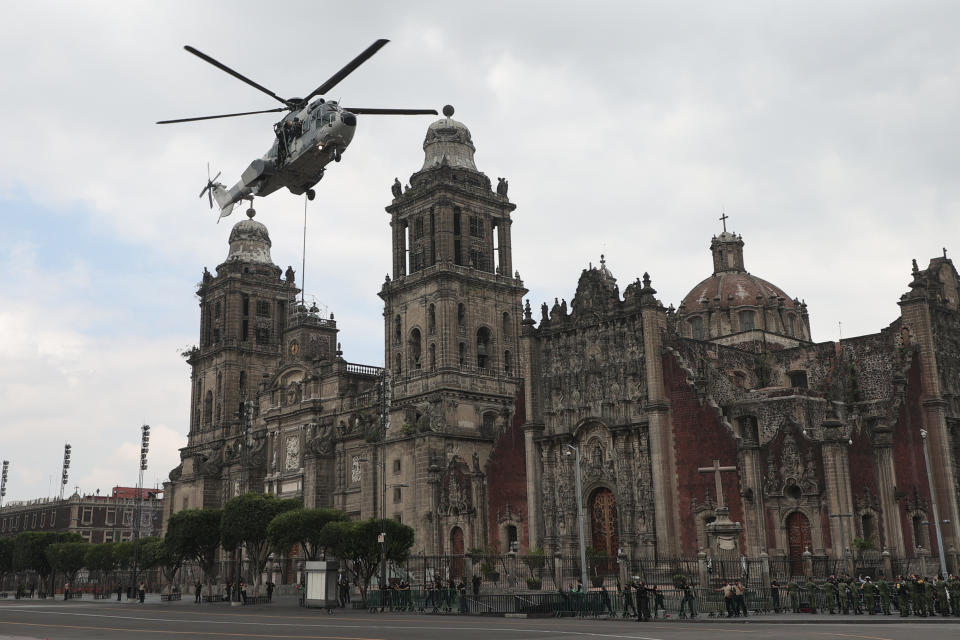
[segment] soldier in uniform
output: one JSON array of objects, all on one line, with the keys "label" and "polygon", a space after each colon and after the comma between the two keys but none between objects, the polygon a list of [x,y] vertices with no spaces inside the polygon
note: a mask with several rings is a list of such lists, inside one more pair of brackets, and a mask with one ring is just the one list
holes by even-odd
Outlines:
[{"label": "soldier in uniform", "polygon": [[924,608],[924,596],[923,592],[924,586],[924,580],[916,574],[913,574],[909,583],[909,589],[912,609],[914,614],[921,617],[926,617],[926,612]]},{"label": "soldier in uniform", "polygon": [[853,613],[857,615],[862,615],[862,609],[860,601],[860,592],[859,585],[855,579],[847,573],[845,579],[848,592],[848,596],[850,600],[850,607]]},{"label": "soldier in uniform", "polygon": [[895,586],[899,609],[901,617],[906,617],[910,615],[910,608],[909,585],[908,581],[901,575],[898,578]]},{"label": "soldier in uniform", "polygon": [[960,579],[955,575],[951,574],[947,583],[947,586],[953,617],[960,617]]},{"label": "soldier in uniform", "polygon": [[832,576],[825,582],[824,588],[826,600],[826,606],[831,615],[835,614],[837,591],[836,579]]},{"label": "soldier in uniform", "polygon": [[771,604],[773,609],[775,613],[780,613],[780,586],[777,580],[775,579],[770,582],[770,590]]},{"label": "soldier in uniform", "polygon": [[788,584],[787,589],[791,604],[792,612],[795,613],[800,613],[800,603],[799,586],[792,577]]},{"label": "soldier in uniform", "polygon": [[812,578],[807,583],[807,587],[810,610],[811,613],[817,613],[817,593],[819,588]]},{"label": "soldier in uniform", "polygon": [[881,578],[876,582],[876,586],[880,599],[881,610],[884,615],[891,615],[890,608],[891,601],[890,600],[890,586],[886,579]]},{"label": "soldier in uniform", "polygon": [[622,594],[624,606],[623,617],[627,617],[628,613],[632,613],[633,617],[637,615],[637,611],[633,601],[632,592],[634,588],[634,583],[632,580],[628,582],[625,588],[619,583],[619,578],[617,583],[618,591]]},{"label": "soldier in uniform", "polygon": [[874,615],[876,602],[875,600],[876,592],[876,585],[871,580],[870,576],[867,576],[861,588],[863,592],[866,607],[869,615]]}]

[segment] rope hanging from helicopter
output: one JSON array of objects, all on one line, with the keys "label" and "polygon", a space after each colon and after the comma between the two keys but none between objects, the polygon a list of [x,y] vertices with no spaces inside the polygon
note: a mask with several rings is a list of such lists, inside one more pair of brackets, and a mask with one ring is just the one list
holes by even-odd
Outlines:
[{"label": "rope hanging from helicopter", "polygon": [[309,198],[305,193],[304,196],[304,210],[303,233],[302,263],[301,280],[301,305],[305,305],[305,266],[306,244],[307,220],[307,210]]}]

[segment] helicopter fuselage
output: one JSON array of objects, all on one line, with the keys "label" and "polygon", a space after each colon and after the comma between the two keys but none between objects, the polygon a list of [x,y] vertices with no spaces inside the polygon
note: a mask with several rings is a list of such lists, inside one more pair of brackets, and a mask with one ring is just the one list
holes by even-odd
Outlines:
[{"label": "helicopter fuselage", "polygon": [[308,191],[322,178],[326,165],[340,157],[352,140],[356,127],[356,115],[344,110],[335,102],[328,102],[320,99],[302,109],[288,113],[275,127],[276,136],[272,146],[263,157],[253,161],[243,172],[239,181],[227,191],[224,187],[214,188],[214,196],[220,206],[222,214],[227,216],[235,203],[256,196],[265,196],[285,187],[293,194],[300,195]]}]

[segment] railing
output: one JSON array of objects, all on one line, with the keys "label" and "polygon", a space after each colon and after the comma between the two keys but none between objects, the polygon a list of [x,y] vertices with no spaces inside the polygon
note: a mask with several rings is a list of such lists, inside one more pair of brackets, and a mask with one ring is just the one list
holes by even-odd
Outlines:
[{"label": "railing", "polygon": [[366,365],[353,363],[346,363],[346,369],[347,373],[377,377],[382,375],[383,368],[370,365]]}]

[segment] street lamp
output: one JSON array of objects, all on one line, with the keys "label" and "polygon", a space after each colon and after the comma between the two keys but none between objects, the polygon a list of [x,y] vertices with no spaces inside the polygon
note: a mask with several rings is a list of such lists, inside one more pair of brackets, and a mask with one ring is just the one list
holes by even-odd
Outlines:
[{"label": "street lamp", "polygon": [[142,494],[143,476],[148,467],[147,458],[149,447],[149,437],[150,429],[149,425],[144,424],[141,428],[141,440],[140,459],[136,498],[137,502],[135,521],[133,525],[134,549],[134,568],[132,576],[132,586],[134,590],[134,602],[138,601],[138,594],[137,575],[139,567],[139,563],[140,547],[139,543],[140,535],[140,523],[142,515]]},{"label": "street lamp", "polygon": [[62,501],[64,489],[68,481],[68,477],[71,458],[71,444],[64,444],[64,451],[62,467],[60,497]]},{"label": "street lamp", "polygon": [[2,463],[2,474],[0,474],[0,505],[2,507],[3,499],[6,493],[6,487],[8,476],[9,461],[5,460]]},{"label": "street lamp", "polygon": [[921,429],[920,432],[926,467],[935,527],[939,557],[941,569],[941,573],[944,577],[948,575],[945,558],[941,528],[941,522],[939,516],[936,495],[934,488],[932,472],[930,465],[929,458],[927,438],[928,433],[925,429]]},{"label": "street lamp", "polygon": [[584,523],[582,500],[581,475],[580,470],[580,456],[579,449],[571,444],[567,444],[566,447],[565,455],[570,456],[572,452],[575,456],[575,478],[577,503],[579,532],[579,545],[581,565],[581,581],[584,589],[587,588],[588,575],[587,571]]}]

